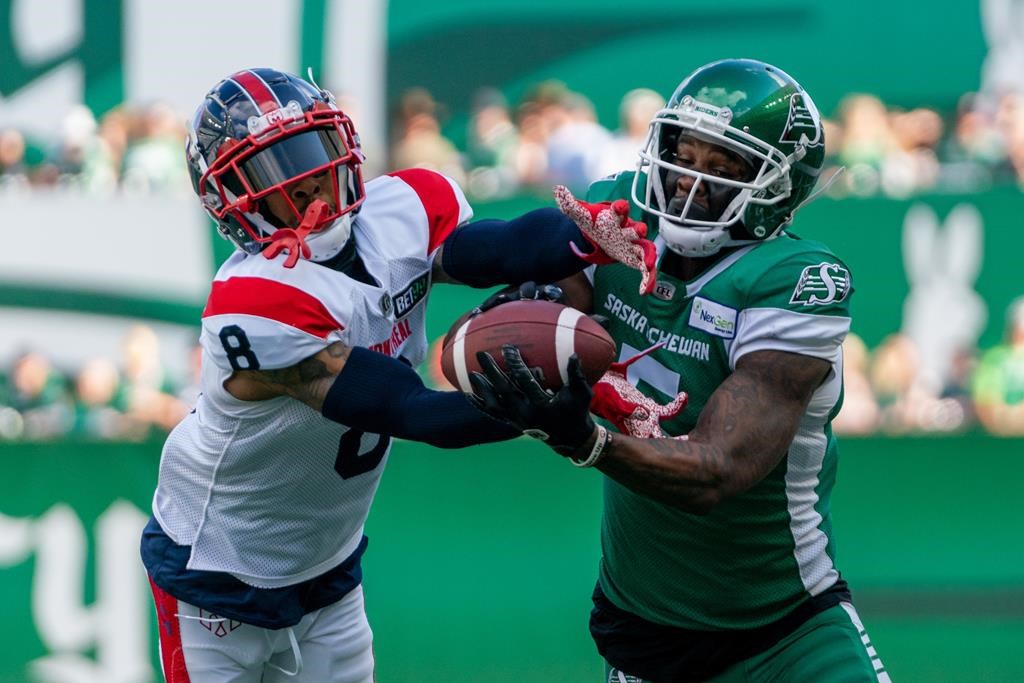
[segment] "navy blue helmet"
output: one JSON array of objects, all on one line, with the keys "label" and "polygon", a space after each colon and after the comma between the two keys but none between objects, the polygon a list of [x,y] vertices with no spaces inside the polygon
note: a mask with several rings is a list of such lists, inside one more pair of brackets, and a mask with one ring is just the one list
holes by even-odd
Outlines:
[{"label": "navy blue helmet", "polygon": [[193,186],[207,212],[216,222],[220,233],[250,255],[261,252],[278,229],[296,227],[303,219],[312,199],[320,198],[329,208],[317,221],[306,240],[313,251],[313,260],[325,260],[342,249],[351,232],[351,221],[365,197],[360,165],[364,160],[352,120],[337,106],[331,93],[294,75],[268,68],[242,70],[220,81],[205,96],[189,126],[186,154]]}]

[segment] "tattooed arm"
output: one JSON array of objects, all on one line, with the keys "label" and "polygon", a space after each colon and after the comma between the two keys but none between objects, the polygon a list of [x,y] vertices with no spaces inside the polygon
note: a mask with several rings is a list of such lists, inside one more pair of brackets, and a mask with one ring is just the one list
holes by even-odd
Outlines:
[{"label": "tattooed arm", "polygon": [[317,411],[322,409],[325,396],[353,350],[340,342],[335,342],[316,354],[290,367],[276,370],[248,370],[236,371],[225,383],[225,389],[237,399],[251,401],[265,400],[281,396],[289,396],[304,403]]},{"label": "tattooed arm", "polygon": [[705,515],[719,502],[748,490],[770,473],[786,454],[813,393],[827,376],[831,366],[827,361],[786,352],[766,350],[748,353],[739,360],[735,371],[713,393],[686,440],[666,439],[639,439],[614,433],[607,453],[597,466],[604,473],[635,492],[688,512]]}]

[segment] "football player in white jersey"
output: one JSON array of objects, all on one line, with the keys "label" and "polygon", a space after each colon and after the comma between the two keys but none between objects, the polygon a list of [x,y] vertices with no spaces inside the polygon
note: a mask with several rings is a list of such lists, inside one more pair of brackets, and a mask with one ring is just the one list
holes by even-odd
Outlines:
[{"label": "football player in white jersey", "polygon": [[476,220],[460,188],[446,176],[422,169],[401,170],[363,183],[360,167],[363,158],[353,124],[325,89],[274,69],[248,69],[221,80],[206,95],[190,124],[186,153],[194,188],[222,234],[239,248],[216,273],[202,319],[202,394],[195,410],[168,436],[162,455],[152,517],[143,534],[142,552],[157,606],[164,676],[173,683],[274,681],[359,682],[373,680],[371,637],[362,602],[360,558],[368,543],[362,529],[393,437],[455,448],[516,437],[521,432],[476,410],[460,392],[429,391],[412,369],[426,354],[425,311],[430,285],[441,280],[481,287],[565,278],[592,263],[617,259],[650,271],[655,253],[641,226],[607,206],[582,228],[555,208],[536,210],[510,221]]}]

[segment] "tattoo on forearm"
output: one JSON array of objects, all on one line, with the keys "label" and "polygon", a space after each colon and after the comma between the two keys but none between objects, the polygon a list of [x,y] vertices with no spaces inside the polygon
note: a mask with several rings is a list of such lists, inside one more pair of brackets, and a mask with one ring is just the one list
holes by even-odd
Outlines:
[{"label": "tattoo on forearm", "polygon": [[290,396],[316,409],[320,409],[328,391],[351,352],[351,348],[336,341],[318,354],[306,359],[291,367],[275,370],[265,370],[255,371],[248,374],[250,379],[277,393]]},{"label": "tattoo on forearm", "polygon": [[831,366],[825,361],[777,351],[753,352],[742,358],[737,368],[710,397],[687,440],[663,439],[644,440],[615,436],[611,454],[599,467],[607,474],[636,492],[689,511],[705,511],[722,497],[745,491],[765,477],[785,455],[813,392],[821,383]]}]

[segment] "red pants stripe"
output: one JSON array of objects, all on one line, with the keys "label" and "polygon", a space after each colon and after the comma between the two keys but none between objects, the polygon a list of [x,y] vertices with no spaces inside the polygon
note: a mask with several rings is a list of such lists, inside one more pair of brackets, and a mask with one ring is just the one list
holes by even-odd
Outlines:
[{"label": "red pants stripe", "polygon": [[165,592],[149,579],[154,598],[157,614],[162,668],[166,683],[191,683],[186,666],[178,617],[178,600]]}]

